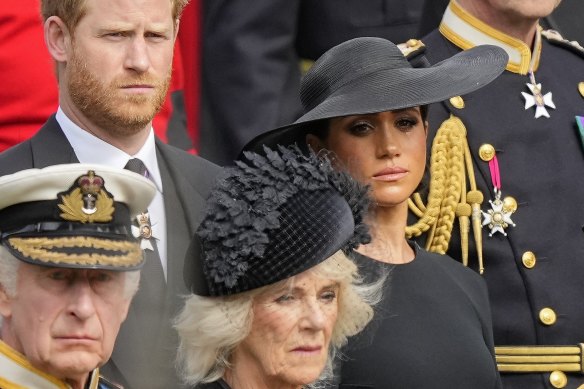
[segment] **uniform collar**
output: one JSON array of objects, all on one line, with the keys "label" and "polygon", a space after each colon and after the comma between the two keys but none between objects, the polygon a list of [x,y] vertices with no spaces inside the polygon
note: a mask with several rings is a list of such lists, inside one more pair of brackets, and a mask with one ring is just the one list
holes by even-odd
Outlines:
[{"label": "uniform collar", "polygon": [[439,27],[440,32],[450,41],[457,46],[464,50],[483,44],[489,44],[498,46],[504,49],[509,56],[509,60],[506,69],[511,72],[526,75],[530,69],[530,64],[533,60],[532,68],[534,72],[538,68],[541,51],[541,26],[537,27],[533,56],[530,47],[523,42],[491,27],[467,12],[455,1],[455,0],[451,0],[445,12]]},{"label": "uniform collar", "polygon": [[[30,364],[26,357],[0,340],[0,387],[7,389],[20,389],[24,388],[47,389],[71,389],[70,385],[53,376],[39,370]],[[85,388],[89,389],[98,389],[99,371],[96,369],[91,372],[89,381]]]}]

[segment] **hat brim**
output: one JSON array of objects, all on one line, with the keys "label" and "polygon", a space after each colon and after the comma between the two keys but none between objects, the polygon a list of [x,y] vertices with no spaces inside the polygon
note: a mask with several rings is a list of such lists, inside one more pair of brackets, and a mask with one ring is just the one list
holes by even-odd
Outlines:
[{"label": "hat brim", "polygon": [[384,112],[439,102],[455,96],[471,93],[494,80],[504,71],[508,58],[504,50],[496,46],[482,45],[459,53],[430,67],[424,68],[405,68],[380,70],[360,77],[336,90],[321,103],[308,111],[295,122],[260,135],[253,139],[244,147],[244,151],[262,152],[264,145],[273,148],[278,144],[287,145],[296,143],[301,147],[304,143],[304,137],[313,122],[320,120],[343,116]]},{"label": "hat brim", "polygon": [[[335,190],[325,191],[301,191],[291,198],[280,208],[282,224],[279,228],[268,233],[268,242],[264,252],[260,256],[250,255],[247,259],[244,255],[238,259],[239,263],[249,265],[246,271],[240,275],[234,285],[228,286],[223,282],[217,282],[216,273],[211,267],[208,253],[212,253],[212,247],[206,253],[201,239],[196,233],[187,252],[183,273],[185,282],[190,288],[192,293],[202,296],[226,296],[240,293],[270,285],[297,275],[318,265],[340,250],[345,248],[355,233],[355,224],[352,211],[345,198]],[[224,261],[224,257],[218,259],[211,254],[211,261]]]},{"label": "hat brim", "polygon": [[143,254],[139,242],[129,237],[125,237],[115,234],[108,236],[102,232],[93,234],[86,232],[78,235],[74,232],[64,233],[45,233],[40,234],[30,233],[9,235],[3,239],[2,244],[15,258],[30,264],[50,267],[80,269],[99,269],[117,271],[130,271],[140,269],[144,263]]}]

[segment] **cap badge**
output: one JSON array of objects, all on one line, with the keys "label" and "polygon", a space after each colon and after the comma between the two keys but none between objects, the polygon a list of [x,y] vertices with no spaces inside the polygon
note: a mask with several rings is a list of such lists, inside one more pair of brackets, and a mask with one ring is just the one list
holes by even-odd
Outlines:
[{"label": "cap badge", "polygon": [[111,222],[114,211],[114,203],[113,198],[104,190],[104,181],[102,177],[95,175],[94,171],[88,171],[87,175],[80,176],[76,181],[74,185],[68,192],[58,195],[62,202],[58,205],[61,212],[60,217],[69,221],[85,223],[102,222]]}]

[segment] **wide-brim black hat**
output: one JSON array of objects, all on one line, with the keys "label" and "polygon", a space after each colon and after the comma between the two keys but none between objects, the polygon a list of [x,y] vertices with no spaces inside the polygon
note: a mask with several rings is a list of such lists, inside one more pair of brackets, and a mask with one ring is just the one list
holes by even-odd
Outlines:
[{"label": "wide-brim black hat", "polygon": [[301,99],[305,114],[293,123],[259,135],[247,144],[243,149],[257,152],[261,152],[263,144],[273,148],[277,144],[286,145],[296,143],[300,145],[304,143],[303,137],[311,122],[342,116],[382,112],[429,104],[472,92],[491,82],[504,71],[508,58],[506,52],[497,46],[483,45],[461,52],[432,66],[423,68],[413,68],[396,45],[386,39],[369,37],[361,37],[344,42],[330,49],[319,58],[303,78],[300,89]]},{"label": "wide-brim black hat", "polygon": [[0,177],[0,243],[17,259],[31,264],[53,267],[125,271],[139,269],[143,264],[143,257],[139,242],[131,233],[132,218],[147,209],[156,192],[155,186],[147,179],[130,171],[97,165],[83,164],[63,164],[40,169],[30,169]]}]

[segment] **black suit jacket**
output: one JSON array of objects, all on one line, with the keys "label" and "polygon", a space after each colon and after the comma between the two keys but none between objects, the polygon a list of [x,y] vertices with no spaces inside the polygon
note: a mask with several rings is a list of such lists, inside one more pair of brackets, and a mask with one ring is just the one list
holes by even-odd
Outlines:
[{"label": "black suit jacket", "polygon": [[[181,305],[180,297],[188,292],[183,275],[184,257],[191,239],[200,220],[206,197],[220,168],[205,160],[165,144],[157,139],[156,144],[157,155],[162,177],[167,224],[168,253],[168,279],[166,292],[151,291],[146,283],[142,282],[129,312],[128,317],[121,328],[111,360],[101,370],[104,375],[128,388],[138,389],[149,388],[176,388],[178,384],[174,367],[177,337],[171,326],[171,319]],[[0,176],[30,168],[41,168],[58,164],[79,162],[77,157],[53,115],[34,137],[0,154]],[[165,312],[154,312],[155,317],[146,317],[132,308],[142,295],[146,296],[150,293],[166,293]]]}]

